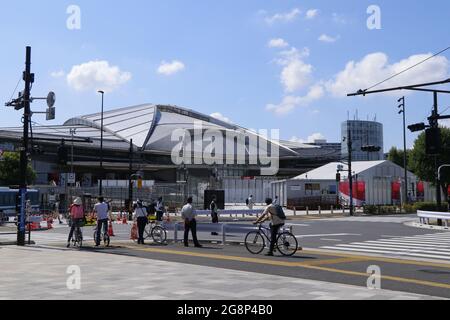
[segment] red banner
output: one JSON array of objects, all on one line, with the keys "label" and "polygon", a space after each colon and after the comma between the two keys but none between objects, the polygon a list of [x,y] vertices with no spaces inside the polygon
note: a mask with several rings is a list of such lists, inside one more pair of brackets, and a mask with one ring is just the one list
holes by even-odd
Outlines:
[{"label": "red banner", "polygon": [[[366,200],[366,186],[364,181],[358,181],[353,183],[353,194],[354,204],[358,206],[363,205]],[[349,190],[350,185],[348,181],[344,181],[346,182],[341,182],[339,185],[339,190],[342,197],[348,200],[349,200],[350,191]]]},{"label": "red banner", "polygon": [[399,182],[392,182],[392,191],[391,196],[393,201],[400,201],[401,199],[401,183]]}]

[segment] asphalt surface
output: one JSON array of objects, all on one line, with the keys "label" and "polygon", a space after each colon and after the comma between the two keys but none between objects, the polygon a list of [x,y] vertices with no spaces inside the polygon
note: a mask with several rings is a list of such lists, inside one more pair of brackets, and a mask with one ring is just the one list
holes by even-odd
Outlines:
[{"label": "asphalt surface", "polygon": [[[376,241],[382,239],[390,239],[402,237],[429,236],[442,234],[444,232],[414,228],[404,225],[405,221],[414,219],[414,217],[370,217],[352,220],[347,218],[329,219],[305,218],[288,221],[304,250],[289,258],[280,256],[270,257],[251,255],[242,244],[245,235],[231,234],[226,238],[234,244],[223,246],[206,240],[221,240],[222,236],[214,237],[208,232],[199,232],[199,238],[204,240],[204,248],[186,248],[179,243],[160,246],[150,244],[139,246],[129,240],[130,225],[114,225],[115,236],[112,240],[110,248],[94,248],[92,240],[92,227],[84,227],[85,247],[81,250],[100,252],[112,255],[130,256],[163,261],[180,262],[190,264],[253,272],[257,273],[323,281],[366,287],[369,276],[368,267],[377,266],[381,271],[381,285],[383,289],[450,298],[450,260],[432,260],[381,254],[376,256],[362,252],[343,252],[336,250],[324,250],[323,247],[329,247],[356,242]],[[38,245],[46,245],[63,247],[68,230],[65,226],[42,233],[35,233],[34,237]],[[173,239],[173,232],[169,232],[169,239]]]}]

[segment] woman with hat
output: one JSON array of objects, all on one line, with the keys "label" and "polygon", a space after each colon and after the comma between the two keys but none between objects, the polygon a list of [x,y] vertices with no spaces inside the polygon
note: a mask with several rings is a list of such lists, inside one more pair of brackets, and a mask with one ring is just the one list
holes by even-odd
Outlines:
[{"label": "woman with hat", "polygon": [[81,227],[84,219],[84,211],[83,206],[82,199],[78,197],[74,201],[69,210],[71,219],[72,221],[71,227],[68,239],[67,247],[70,247],[70,243],[72,239],[75,229]]}]

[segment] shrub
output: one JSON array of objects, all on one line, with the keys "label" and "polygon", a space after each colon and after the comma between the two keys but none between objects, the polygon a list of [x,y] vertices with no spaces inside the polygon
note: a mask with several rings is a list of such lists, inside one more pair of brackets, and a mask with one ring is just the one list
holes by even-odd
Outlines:
[{"label": "shrub", "polygon": [[403,207],[404,214],[405,213],[417,213],[417,211],[414,205],[410,204],[405,204]]},{"label": "shrub", "polygon": [[414,205],[414,209],[417,211],[428,211],[443,212],[447,212],[447,209],[449,209],[445,206],[438,207],[437,203],[431,202],[419,202],[415,204]]}]

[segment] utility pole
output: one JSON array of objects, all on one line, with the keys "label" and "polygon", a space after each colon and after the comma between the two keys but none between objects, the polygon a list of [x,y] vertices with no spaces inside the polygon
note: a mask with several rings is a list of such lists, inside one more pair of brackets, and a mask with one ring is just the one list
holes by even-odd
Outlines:
[{"label": "utility pole", "polygon": [[[435,92],[433,93],[434,101],[433,106],[432,119],[430,122],[430,127],[433,129],[439,129],[438,118],[439,118],[438,105],[438,94],[439,93]],[[441,191],[440,178],[438,172],[436,174],[436,196],[438,208],[441,208],[442,204]],[[438,161],[438,156],[436,155],[435,157],[435,161],[436,171],[438,171],[439,164]],[[442,220],[438,220],[438,224],[442,227]]]},{"label": "utility pole", "polygon": [[403,128],[404,148],[404,179],[405,183],[404,192],[404,203],[408,203],[409,202],[408,195],[408,182],[407,161],[407,153],[406,132],[406,110],[405,97],[403,97],[398,100],[399,104],[401,101],[401,104],[397,107],[402,109],[399,112],[399,114],[403,114]]},{"label": "utility pole", "polygon": [[350,123],[348,121],[347,123],[347,136],[348,156],[348,169],[349,187],[350,207],[350,216],[354,216],[353,195],[353,184],[352,163],[352,150],[353,146],[350,127]]},{"label": "utility pole", "polygon": [[55,102],[55,94],[51,91],[46,98],[41,98],[31,97],[31,88],[35,78],[34,73],[31,73],[31,47],[27,46],[26,49],[25,70],[23,73],[23,80],[25,83],[24,91],[19,93],[19,97],[5,104],[8,107],[13,107],[17,110],[24,109],[23,120],[23,135],[22,146],[20,152],[20,163],[19,168],[20,170],[19,181],[20,210],[18,220],[17,243],[18,246],[25,246],[26,218],[26,212],[27,178],[27,174],[29,150],[29,129],[33,113],[31,110],[30,106],[33,100],[46,100],[48,108],[46,112],[33,112],[36,113],[45,113],[47,116],[47,120],[55,120],[55,110],[54,106]]},{"label": "utility pole", "polygon": [[29,137],[28,138],[30,118],[31,109],[30,111],[31,86],[34,81],[34,74],[31,74],[31,47],[27,46],[26,49],[26,60],[25,64],[26,66],[23,78],[25,82],[25,88],[23,94],[23,98],[22,102],[24,110],[23,123],[23,145],[20,154],[20,167],[21,183],[20,188],[21,202],[20,217],[18,226],[17,243],[18,246],[25,246],[26,221],[25,220],[25,209],[27,189],[27,175],[28,159]]}]

